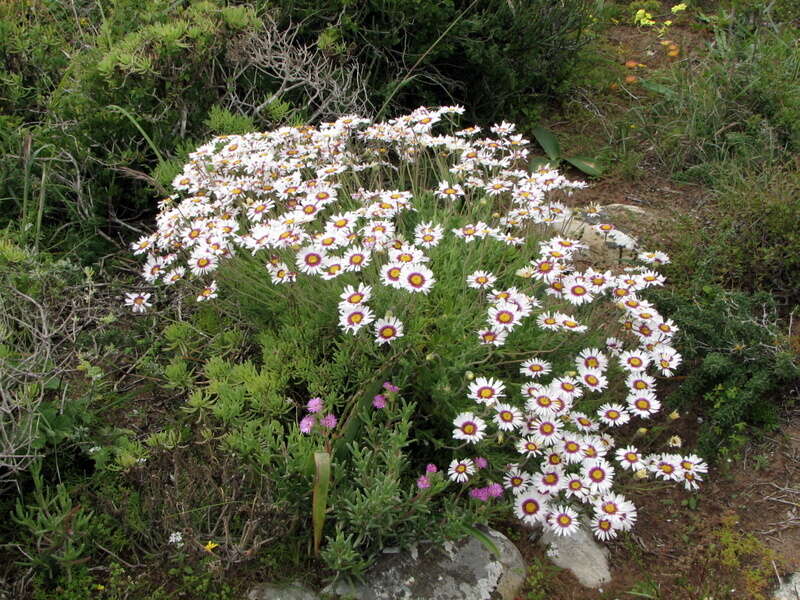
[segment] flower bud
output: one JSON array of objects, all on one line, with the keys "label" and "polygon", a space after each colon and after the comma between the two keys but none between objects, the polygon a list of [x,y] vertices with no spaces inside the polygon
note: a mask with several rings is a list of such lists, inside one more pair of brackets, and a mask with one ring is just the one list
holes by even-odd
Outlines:
[{"label": "flower bud", "polygon": [[466,371],[465,374],[466,379],[470,381],[474,379],[475,376],[473,372],[471,371]]},{"label": "flower bud", "polygon": [[675,411],[674,411],[668,415],[668,418],[671,420],[675,420],[679,419],[681,415],[680,414],[676,409]]}]

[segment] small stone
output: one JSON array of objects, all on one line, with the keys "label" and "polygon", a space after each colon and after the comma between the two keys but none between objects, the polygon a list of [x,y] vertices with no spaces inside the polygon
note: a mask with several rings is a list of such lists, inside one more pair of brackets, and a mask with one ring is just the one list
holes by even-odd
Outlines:
[{"label": "small stone", "polygon": [[415,549],[381,557],[365,574],[363,584],[351,584],[339,582],[326,588],[322,593],[357,600],[513,600],[522,588],[526,575],[525,563],[519,551],[508,538],[493,529],[484,531],[500,552],[500,557],[494,556],[483,543],[474,537],[469,537],[459,542],[446,544],[444,548],[428,544],[418,544]]},{"label": "small stone", "polygon": [[319,596],[298,583],[292,583],[287,585],[281,584],[263,583],[248,591],[247,600],[320,600]]},{"label": "small stone", "polygon": [[611,576],[607,556],[607,549],[597,543],[592,535],[581,527],[574,535],[565,537],[556,535],[547,529],[543,532],[539,541],[542,545],[551,549],[555,548],[557,554],[552,560],[554,564],[573,573],[581,584],[590,588],[597,588],[611,581]]},{"label": "small stone", "polygon": [[788,579],[784,580],[783,584],[776,590],[772,596],[773,600],[797,600],[800,596],[800,572],[792,574]]}]

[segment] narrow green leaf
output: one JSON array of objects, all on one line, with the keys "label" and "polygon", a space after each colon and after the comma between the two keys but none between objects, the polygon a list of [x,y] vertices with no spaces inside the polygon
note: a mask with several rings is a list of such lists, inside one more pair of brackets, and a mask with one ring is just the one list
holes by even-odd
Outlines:
[{"label": "narrow green leaf", "polygon": [[573,157],[565,158],[564,160],[586,174],[597,177],[601,176],[603,174],[603,170],[595,159],[584,157],[575,156]]},{"label": "narrow green leaf", "polygon": [[641,86],[647,90],[656,93],[669,97],[675,95],[672,89],[663,85],[648,80],[642,79],[640,81]]},{"label": "narrow green leaf", "polygon": [[497,546],[486,533],[474,527],[463,525],[464,529],[473,537],[482,543],[495,557],[500,558],[500,551]]},{"label": "narrow green leaf", "polygon": [[559,161],[561,157],[560,147],[557,139],[553,133],[541,127],[537,127],[533,129],[533,135],[550,159],[554,161]]},{"label": "narrow green leaf", "polygon": [[327,500],[330,483],[331,473],[331,457],[329,453],[325,452],[318,452],[314,454],[314,459],[316,471],[315,476],[312,503],[312,514],[314,542],[314,550],[316,555],[319,555],[322,535],[327,507]]},{"label": "narrow green leaf", "polygon": [[558,161],[553,161],[547,158],[539,156],[535,156],[530,160],[529,165],[530,170],[535,171],[544,166],[549,165],[554,168],[557,166]]}]

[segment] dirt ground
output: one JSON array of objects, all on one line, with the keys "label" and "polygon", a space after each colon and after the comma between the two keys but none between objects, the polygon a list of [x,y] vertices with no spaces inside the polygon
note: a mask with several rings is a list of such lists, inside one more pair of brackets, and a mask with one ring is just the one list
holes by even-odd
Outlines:
[{"label": "dirt ground", "polygon": [[[505,531],[513,538],[531,567],[529,581],[518,600],[607,600],[629,598],[650,598],[664,600],[757,600],[770,598],[771,592],[792,573],[800,571],[800,412],[782,430],[759,444],[746,448],[740,458],[713,467],[698,492],[693,494],[673,485],[659,482],[628,482],[622,492],[638,506],[638,521],[633,531],[607,544],[612,581],[600,589],[583,588],[570,572],[554,567],[536,541],[520,531],[518,524],[509,523]],[[687,446],[691,447],[692,415],[683,415]]]}]

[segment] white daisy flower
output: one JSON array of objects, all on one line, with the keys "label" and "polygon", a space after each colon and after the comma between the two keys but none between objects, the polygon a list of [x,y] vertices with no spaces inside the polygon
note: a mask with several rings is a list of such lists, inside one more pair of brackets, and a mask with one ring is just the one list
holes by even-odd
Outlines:
[{"label": "white daisy flower", "polygon": [[623,368],[632,373],[637,373],[645,371],[650,364],[651,358],[648,353],[637,350],[630,350],[622,353],[618,358],[620,364]]},{"label": "white daisy flower", "polygon": [[531,482],[531,476],[526,472],[521,470],[516,466],[512,466],[507,471],[503,479],[503,484],[506,489],[510,489],[515,496],[516,496],[524,492]]},{"label": "white daisy flower", "polygon": [[202,289],[197,297],[197,302],[202,302],[217,298],[217,285],[215,281],[213,281]]},{"label": "white daisy flower", "polygon": [[359,331],[362,327],[368,325],[374,321],[374,315],[369,307],[362,305],[352,305],[343,303],[340,307],[340,314],[339,325],[346,331],[354,334]]},{"label": "white daisy flower", "polygon": [[626,470],[636,471],[644,466],[643,460],[642,456],[636,447],[632,446],[628,446],[626,447],[617,449],[615,455],[617,462]]},{"label": "white daisy flower", "polygon": [[562,469],[556,466],[545,466],[541,472],[533,476],[533,484],[539,493],[552,497],[558,494],[564,487],[566,483],[566,478]]},{"label": "white daisy flower", "polygon": [[487,271],[478,270],[467,276],[466,280],[469,287],[475,289],[484,289],[490,287],[495,283],[497,278],[491,273]]},{"label": "white daisy flower", "polygon": [[488,309],[488,317],[487,322],[492,327],[509,331],[521,323],[521,317],[517,305],[509,302],[501,302]]},{"label": "white daisy flower", "polygon": [[455,429],[453,431],[453,438],[466,441],[469,443],[475,443],[480,441],[485,437],[486,423],[481,418],[477,417],[471,412],[465,412],[458,415],[454,420]]},{"label": "white daisy flower", "polygon": [[552,372],[552,365],[547,361],[536,358],[531,358],[521,363],[520,368],[520,373],[525,376],[532,378],[537,378]]},{"label": "white daisy flower", "polygon": [[296,256],[296,263],[300,271],[306,274],[319,274],[325,269],[325,254],[317,248],[311,247],[300,249]]},{"label": "white daisy flower", "polygon": [[402,287],[402,276],[403,266],[395,263],[387,263],[381,267],[380,276],[382,284],[388,287],[398,288],[398,289]]},{"label": "white daisy flower", "polygon": [[507,404],[498,403],[494,406],[495,414],[493,419],[497,426],[502,431],[511,431],[523,427],[524,421],[521,412],[516,408]]},{"label": "white daisy flower", "polygon": [[435,196],[442,199],[453,200],[464,195],[464,190],[459,184],[451,184],[445,181],[441,181],[438,188],[434,193]]},{"label": "white daisy flower", "polygon": [[565,505],[559,505],[552,508],[547,520],[547,523],[551,531],[558,536],[569,536],[577,532],[579,524],[577,512],[571,508]]},{"label": "white daisy flower", "polygon": [[453,481],[463,483],[469,480],[470,476],[475,473],[475,467],[472,460],[466,458],[460,460],[456,459],[451,462],[448,469],[448,477]]},{"label": "white daisy flower", "polygon": [[130,307],[134,313],[145,313],[147,309],[153,305],[148,301],[152,294],[148,293],[126,293],[125,301],[125,305]]},{"label": "white daisy flower", "polygon": [[529,489],[519,495],[515,501],[515,513],[519,519],[528,525],[532,526],[537,524],[543,522],[548,509],[546,501],[544,497],[533,489]]},{"label": "white daisy flower", "polygon": [[599,407],[597,414],[600,420],[607,425],[612,426],[618,426],[627,423],[630,419],[630,415],[622,405],[608,403]]},{"label": "white daisy flower", "polygon": [[427,294],[436,281],[431,270],[422,264],[405,264],[402,268],[400,276],[400,284],[402,288],[409,292]]},{"label": "white daisy flower", "polygon": [[542,445],[532,436],[524,437],[517,441],[515,445],[516,450],[521,454],[531,457],[540,455],[542,452]]},{"label": "white daisy flower", "polygon": [[635,373],[628,376],[625,381],[626,385],[631,391],[634,394],[639,394],[647,391],[651,391],[655,392],[656,382],[654,378],[643,373]]},{"label": "white daisy flower", "polygon": [[582,465],[581,474],[592,490],[599,493],[603,493],[609,490],[613,482],[614,473],[614,469],[607,461],[602,458],[586,460]]},{"label": "white daisy flower", "polygon": [[478,377],[469,384],[469,392],[468,397],[481,404],[490,406],[497,402],[498,399],[505,396],[505,386],[501,381],[493,378]]},{"label": "white daisy flower", "polygon": [[603,374],[598,371],[593,371],[585,370],[579,372],[582,386],[590,391],[603,391],[608,385],[608,380]]},{"label": "white daisy flower", "polygon": [[608,541],[617,537],[617,529],[613,522],[608,518],[597,515],[591,519],[590,526],[595,537],[602,541]]},{"label": "white daisy flower", "polygon": [[635,415],[644,418],[650,417],[658,412],[661,408],[661,403],[656,396],[654,392],[647,390],[646,391],[629,394],[625,400],[628,404],[628,409]]},{"label": "white daisy flower", "polygon": [[490,329],[484,329],[477,332],[481,344],[488,345],[501,346],[505,343],[508,333],[506,330],[496,329],[488,328]]},{"label": "white daisy flower", "polygon": [[339,305],[357,305],[365,303],[370,300],[372,292],[372,286],[359,283],[357,287],[350,285],[345,286],[339,297],[342,301]]},{"label": "white daisy flower", "polygon": [[403,323],[395,317],[385,317],[375,322],[375,340],[377,344],[382,345],[393,341],[403,336]]},{"label": "white daisy flower", "polygon": [[575,361],[578,371],[597,371],[601,372],[605,371],[608,365],[608,358],[599,349],[593,348],[586,348],[579,353]]}]

